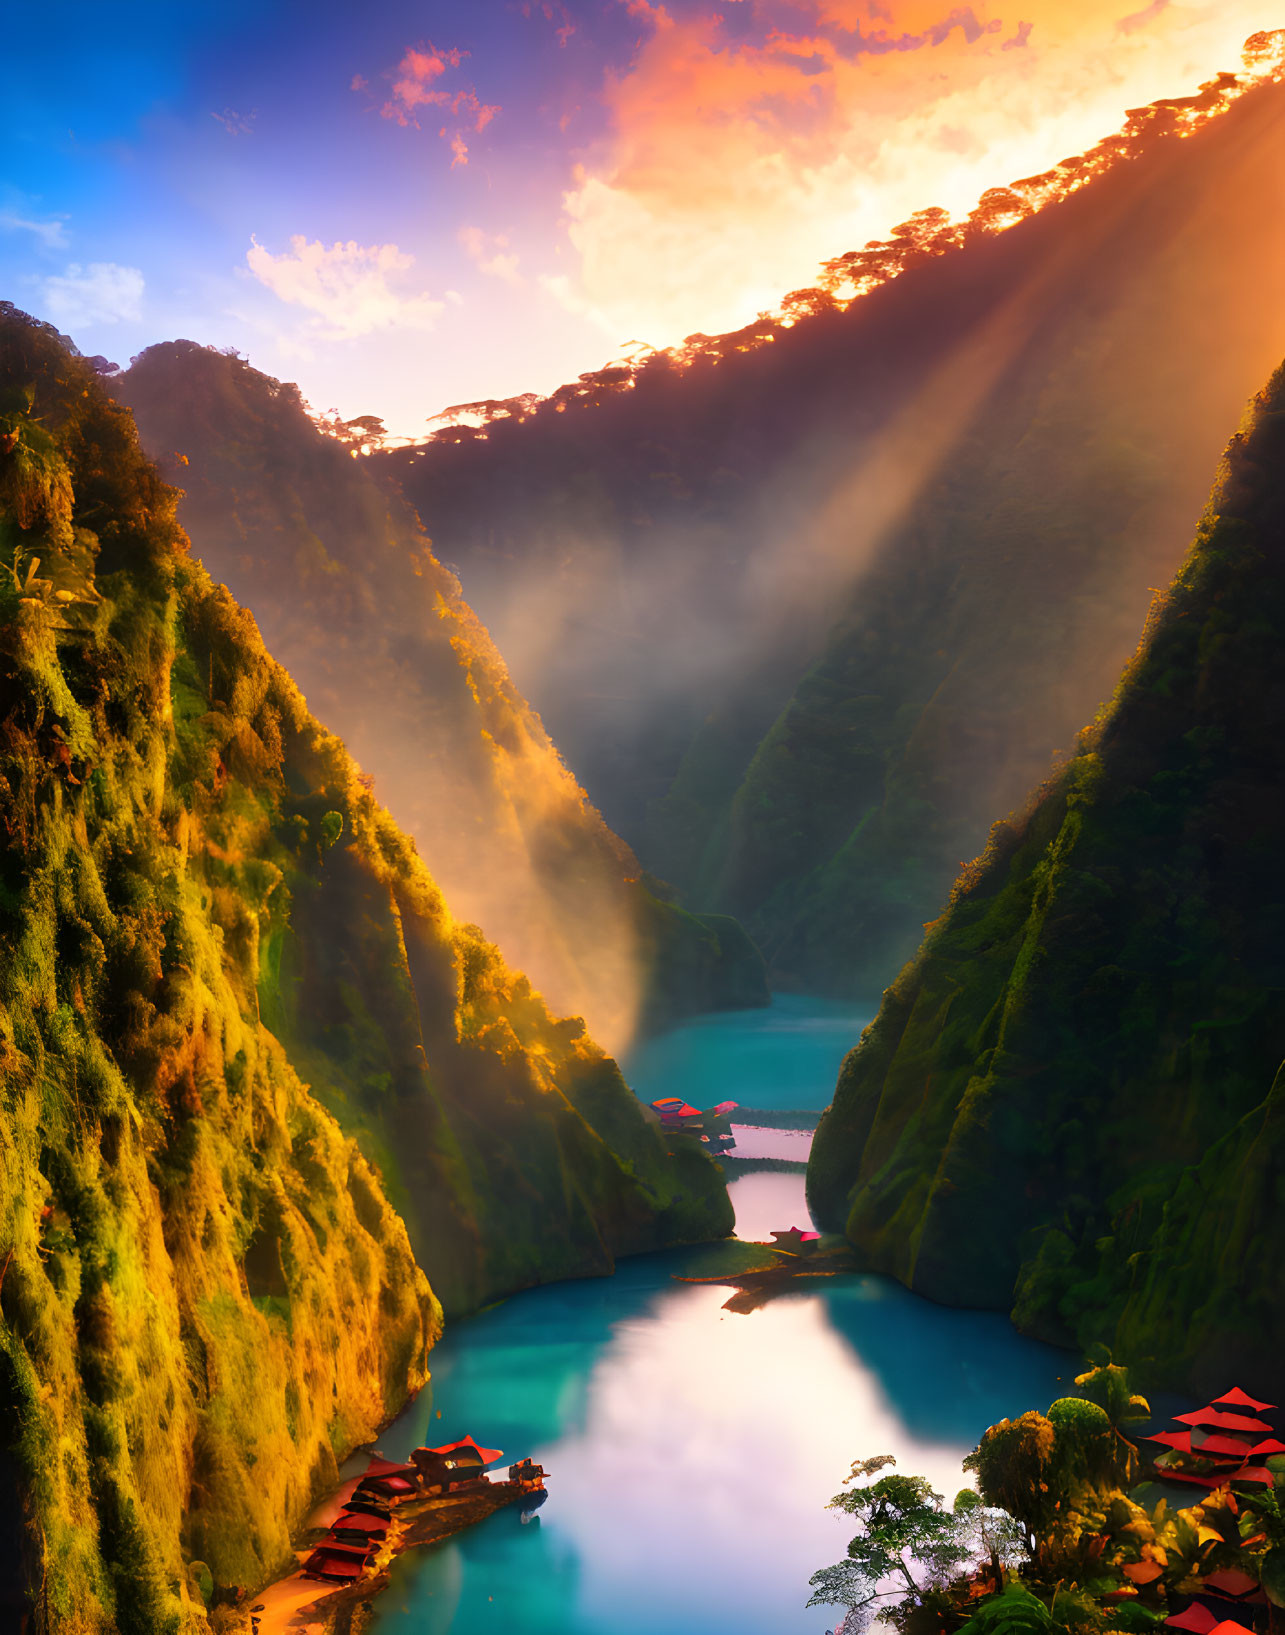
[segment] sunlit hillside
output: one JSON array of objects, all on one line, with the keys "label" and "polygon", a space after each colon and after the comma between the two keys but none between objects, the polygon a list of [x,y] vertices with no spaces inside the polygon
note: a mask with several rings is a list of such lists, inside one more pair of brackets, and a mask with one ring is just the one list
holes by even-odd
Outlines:
[{"label": "sunlit hillside", "polygon": [[738,927],[724,920],[700,921],[673,906],[662,883],[647,880],[632,850],[603,823],[512,679],[506,664],[403,498],[374,480],[371,466],[312,422],[293,387],[268,379],[238,358],[178,341],[149,349],[108,388],[135,411],[144,445],[182,491],[178,514],[205,566],[242,598],[322,721],[345,738],[385,802],[412,835],[459,917],[481,924],[560,1014],[582,1015],[596,1038],[621,1051],[636,1032],[698,1010],[766,1001],[760,960]]}]

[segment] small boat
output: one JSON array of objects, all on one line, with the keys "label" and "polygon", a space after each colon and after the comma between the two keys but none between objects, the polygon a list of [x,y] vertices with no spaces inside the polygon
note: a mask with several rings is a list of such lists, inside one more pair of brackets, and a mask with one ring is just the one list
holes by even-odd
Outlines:
[{"label": "small boat", "polygon": [[373,1548],[323,1543],[306,1560],[301,1570],[304,1576],[336,1583],[351,1582],[363,1576],[374,1554]]},{"label": "small boat", "polygon": [[345,1511],[338,1516],[329,1528],[325,1542],[332,1540],[345,1545],[368,1546],[376,1549],[386,1539],[388,1523],[386,1519],[360,1513]]},{"label": "small boat", "polygon": [[738,1103],[725,1101],[703,1112],[678,1097],[662,1097],[649,1104],[659,1117],[662,1128],[668,1133],[681,1132],[697,1136],[712,1152],[720,1153],[732,1150],[736,1145],[731,1131],[730,1114],[737,1109]]},{"label": "small boat", "polygon": [[366,1476],[357,1484],[356,1493],[379,1497],[394,1502],[415,1495],[419,1489],[414,1466],[408,1466],[402,1471]]},{"label": "small boat", "polygon": [[353,1495],[346,1501],[345,1508],[349,1513],[361,1513],[376,1518],[385,1523],[391,1519],[391,1511],[387,1502],[381,1498],[354,1491]]}]

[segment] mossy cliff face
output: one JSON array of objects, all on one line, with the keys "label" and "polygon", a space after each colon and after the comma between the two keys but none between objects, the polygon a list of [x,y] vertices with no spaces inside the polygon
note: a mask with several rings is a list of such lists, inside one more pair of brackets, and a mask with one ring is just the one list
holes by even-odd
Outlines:
[{"label": "mossy cliff face", "polygon": [[1285,820],[1285,647],[1285,371],[1276,376],[1231,447],[1195,544],[1111,704],[1022,820],[996,825],[987,854],[965,874],[918,956],[888,990],[881,1011],[843,1066],[833,1107],[820,1124],[809,1172],[809,1199],[824,1226],[845,1230],[869,1262],[939,1301],[1010,1307],[1019,1325],[1054,1339],[1109,1342],[1163,1380],[1203,1390],[1233,1375],[1261,1393],[1280,1386],[1285,1345],[1285,1216],[1281,1086],[1271,1089],[1285,1051],[1285,854],[1279,842]]},{"label": "mossy cliff face", "polygon": [[[316,725],[286,674],[267,657],[252,620],[188,555],[169,491],[140,454],[130,417],[105,399],[91,370],[42,325],[0,308],[0,1479],[18,1483],[22,1512],[0,1507],[0,1557],[19,1551],[26,1582],[56,1631],[204,1628],[185,1562],[205,1561],[218,1583],[257,1583],[286,1557],[289,1533],[351,1446],[369,1438],[424,1380],[441,1310],[414,1252],[460,1305],[545,1277],[609,1269],[613,1253],[729,1230],[730,1211],[715,1170],[695,1152],[673,1161],[615,1069],[575,1023],[558,1023],[475,928],[454,922],[412,846],[374,801],[340,743]],[[408,1212],[411,1234],[387,1197],[379,1163]]]},{"label": "mossy cliff face", "polygon": [[279,799],[282,714],[245,670],[232,679],[235,712],[197,691],[195,628],[213,591],[182,554],[172,499],[140,457],[126,416],[103,400],[87,367],[22,318],[0,320],[0,604],[0,1437],[25,1498],[19,1533],[29,1582],[50,1629],[149,1632],[202,1624],[183,1562],[198,1557],[221,1583],[256,1583],[287,1556],[289,1532],[351,1445],[371,1436],[423,1381],[440,1314],[399,1220],[355,1144],[313,1100],[255,1011],[255,909],[282,876],[245,844]]},{"label": "mossy cliff face", "polygon": [[[183,491],[179,514],[203,563],[255,614],[271,650],[304,690],[313,709],[378,780],[380,795],[413,836],[456,913],[480,924],[558,1011],[582,1014],[596,1039],[622,1051],[637,1028],[654,1028],[694,1011],[768,1001],[762,961],[744,934],[703,924],[648,888],[634,854],[605,824],[559,756],[491,641],[396,487],[311,422],[295,388],[268,378],[238,359],[185,341],[149,348],[109,388],[135,411],[144,444]],[[538,594],[525,610],[531,627],[543,618]]]}]

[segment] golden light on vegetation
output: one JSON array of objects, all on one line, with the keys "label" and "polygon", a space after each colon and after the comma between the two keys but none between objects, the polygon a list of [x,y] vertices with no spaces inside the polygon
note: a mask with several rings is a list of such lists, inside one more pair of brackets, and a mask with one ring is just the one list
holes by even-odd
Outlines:
[{"label": "golden light on vegetation", "polygon": [[1118,123],[1123,109],[1153,102],[1235,63],[1243,39],[1280,21],[1274,6],[1255,0],[1214,8],[1165,1],[1133,12],[1117,0],[1036,0],[1017,15],[986,4],[951,9],[901,0],[890,5],[805,3],[780,8],[767,0],[748,0],[723,17],[711,7],[638,6],[641,37],[634,59],[603,92],[615,129],[604,153],[589,155],[565,201],[569,235],[581,263],[573,295],[616,331],[670,345],[689,331],[735,328],[804,279],[821,259],[866,239],[928,203],[964,218],[989,183],[1046,168],[1062,154],[1082,152]]},{"label": "golden light on vegetation", "polygon": [[920,208],[892,230],[890,236],[822,262],[816,284],[794,290],[742,328],[718,335],[691,334],[680,344],[663,348],[632,341],[607,367],[586,373],[545,397],[530,392],[511,399],[489,399],[450,406],[434,418],[437,428],[429,438],[456,441],[486,438],[485,428],[494,420],[524,420],[544,407],[561,414],[569,405],[592,406],[613,394],[632,389],[642,371],[659,366],[684,370],[773,343],[781,333],[811,315],[844,308],[927,259],[948,253],[976,237],[1003,233],[1161,143],[1187,139],[1223,114],[1250,90],[1285,78],[1285,29],[1255,32],[1244,42],[1241,73],[1220,72],[1191,95],[1160,99],[1127,112],[1125,124],[1115,133],[1037,173],[985,190],[972,209],[957,217],[941,204]]}]

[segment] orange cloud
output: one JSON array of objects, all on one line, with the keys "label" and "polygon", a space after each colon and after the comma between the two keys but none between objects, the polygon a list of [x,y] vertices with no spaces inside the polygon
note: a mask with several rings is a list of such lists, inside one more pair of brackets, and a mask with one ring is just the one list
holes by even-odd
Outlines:
[{"label": "orange cloud", "polygon": [[[472,86],[447,89],[436,84],[450,70],[458,69],[468,53],[457,48],[439,49],[430,43],[408,48],[396,68],[384,76],[391,84],[390,94],[379,109],[380,115],[404,127],[421,128],[417,111],[427,109],[442,110],[452,122],[440,126],[438,135],[449,144],[453,155],[452,168],[468,163],[468,149],[463,133],[467,128],[480,133],[502,109],[497,105],[483,104]],[[353,76],[352,90],[366,91],[369,83],[359,74]]]},{"label": "orange cloud", "polygon": [[576,27],[571,14],[562,0],[523,0],[521,14],[528,19],[538,15],[555,26],[555,34],[560,47],[565,47],[568,41],[576,32]]},{"label": "orange cloud", "polygon": [[668,345],[695,331],[724,330],[751,319],[792,289],[814,282],[819,262],[881,236],[917,209],[935,205],[966,215],[986,188],[1045,168],[1119,127],[1126,108],[1187,91],[1223,68],[1236,68],[1245,36],[1278,22],[1276,0],[1162,0],[1129,16],[1129,0],[1017,0],[958,5],[942,0],[739,0],[729,27],[727,0],[676,13],[659,0],[617,0],[642,29],[633,60],[603,85],[612,139],[583,162],[564,200],[568,235],[580,265],[558,282],[569,303],[601,313],[620,332]]}]

